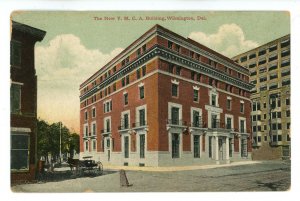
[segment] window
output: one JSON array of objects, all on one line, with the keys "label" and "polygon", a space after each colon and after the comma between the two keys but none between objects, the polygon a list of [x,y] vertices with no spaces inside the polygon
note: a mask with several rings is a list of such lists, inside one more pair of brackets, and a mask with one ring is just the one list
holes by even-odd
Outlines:
[{"label": "window", "polygon": [[256,116],[257,117],[258,116],[254,115],[253,114],[252,119],[253,122],[257,120]]},{"label": "window", "polygon": [[145,158],[145,134],[141,134],[140,137],[140,158]]},{"label": "window", "polygon": [[257,66],[256,65],[255,63],[252,64],[251,65],[250,63],[249,68],[253,68]]},{"label": "window", "polygon": [[21,112],[21,85],[16,84],[12,84],[11,87],[10,95],[11,107],[11,113],[17,113]]},{"label": "window", "polygon": [[256,53],[252,53],[254,54],[249,55],[249,59],[252,59],[256,57]]},{"label": "window", "polygon": [[89,112],[85,111],[85,121],[89,120],[88,119],[88,113]]},{"label": "window", "polygon": [[269,71],[271,71],[277,69],[277,63],[273,64],[269,66]]},{"label": "window", "polygon": [[217,95],[213,94],[211,96],[211,104],[212,106],[216,106],[216,96]]},{"label": "window", "polygon": [[169,64],[169,73],[173,73],[174,65],[173,64]]},{"label": "window", "polygon": [[145,114],[145,109],[141,109],[140,111],[139,109],[139,122],[140,126],[145,126],[146,125]]},{"label": "window", "polygon": [[85,143],[85,151],[89,151],[89,144],[87,140]]},{"label": "window", "polygon": [[172,49],[173,45],[173,42],[169,41],[168,42],[168,48],[171,49]]},{"label": "window", "polygon": [[113,86],[113,91],[116,91],[116,83],[114,83]]},{"label": "window", "polygon": [[264,119],[268,118],[267,117],[266,113],[265,115],[264,113]]},{"label": "window", "polygon": [[286,124],[288,125],[286,126],[288,130],[289,128],[290,130],[290,122]]},{"label": "window", "polygon": [[261,115],[257,115],[257,120],[260,121],[261,121]]},{"label": "window", "polygon": [[219,126],[219,120],[217,119],[217,115],[213,114],[212,113],[211,120],[211,124],[212,122],[211,128],[218,128]]},{"label": "window", "polygon": [[15,41],[11,41],[10,58],[11,60],[10,59],[10,64],[16,66],[20,66],[21,64],[21,50],[22,46],[20,42]]},{"label": "window", "polygon": [[112,111],[112,101],[110,100],[111,101],[106,101],[103,103],[104,113],[106,113]]},{"label": "window", "polygon": [[116,66],[113,67],[113,72],[116,72]]},{"label": "window", "polygon": [[267,81],[267,77],[260,77],[260,82],[264,82]]},{"label": "window", "polygon": [[286,47],[290,45],[290,40],[288,39],[286,40],[281,42],[281,48],[282,48]]},{"label": "window", "polygon": [[240,131],[241,133],[245,133],[245,120],[240,120]]},{"label": "window", "polygon": [[110,132],[110,119],[106,119],[106,132]]},{"label": "window", "polygon": [[193,136],[194,140],[193,138],[194,144],[194,158],[200,158],[200,137],[199,135],[195,135]]},{"label": "window", "polygon": [[180,52],[180,46],[176,44],[176,47],[175,48],[177,52]]},{"label": "window", "polygon": [[240,105],[240,112],[243,113],[244,113],[244,103],[241,102]]},{"label": "window", "polygon": [[193,118],[192,127],[200,127],[200,123],[201,119],[200,121],[200,115],[199,111],[193,110]]},{"label": "window", "polygon": [[250,71],[250,76],[258,75],[257,74],[257,72],[255,71],[251,72]]},{"label": "window", "polygon": [[144,99],[144,86],[142,86],[140,87],[139,88],[140,99]]},{"label": "window", "polygon": [[129,138],[130,137],[126,136],[124,138],[124,158],[129,158]]},{"label": "window", "polygon": [[290,50],[284,50],[283,52],[282,50],[281,57],[289,56],[290,54]]},{"label": "window", "polygon": [[269,48],[269,52],[271,52],[277,50],[277,45],[274,45]]},{"label": "window", "polygon": [[264,85],[260,87],[260,91],[266,91],[267,90],[267,86],[265,85]]},{"label": "window", "polygon": [[190,51],[190,57],[193,58],[194,58],[194,52]]},{"label": "window", "polygon": [[266,63],[266,59],[262,59],[264,60],[259,61],[258,65],[261,65]]},{"label": "window", "polygon": [[290,110],[287,110],[286,113],[286,117],[290,117]]},{"label": "window", "polygon": [[198,73],[196,79],[199,83],[201,79],[201,74]]},{"label": "window", "polygon": [[252,130],[254,131],[252,132],[256,132],[257,131],[256,126],[253,126]]},{"label": "window", "polygon": [[286,100],[286,105],[290,105],[290,99],[288,97]]},{"label": "window", "polygon": [[126,78],[126,84],[127,86],[130,82],[129,75],[127,75]]},{"label": "window", "polygon": [[96,134],[96,123],[93,123],[92,126],[92,136],[95,136]]},{"label": "window", "polygon": [[290,75],[290,70],[285,70],[287,71],[282,71],[281,73],[281,77],[287,76]]},{"label": "window", "polygon": [[264,49],[265,50],[260,50],[258,54],[260,56],[266,54],[266,50]]},{"label": "window", "polygon": [[287,80],[283,80],[282,82],[282,86],[290,85],[290,80],[289,79]]},{"label": "window", "polygon": [[198,102],[199,98],[198,90],[194,89],[193,92],[194,90],[194,96],[193,100],[196,102]]},{"label": "window", "polygon": [[278,84],[276,83],[277,84],[274,83],[270,84],[269,89],[269,90],[276,89],[278,88]]},{"label": "window", "polygon": [[171,110],[171,124],[175,125],[179,125],[179,108],[175,107],[172,107]]},{"label": "window", "polygon": [[146,50],[146,44],[142,46],[143,54]]},{"label": "window", "polygon": [[145,76],[146,74],[146,66],[145,64],[142,68],[142,76]]},{"label": "window", "polygon": [[180,75],[181,73],[181,67],[180,66],[176,66],[176,75]]},{"label": "window", "polygon": [[28,170],[29,168],[29,154],[30,136],[27,134],[11,134],[11,169],[14,170]]},{"label": "window", "polygon": [[240,62],[244,62],[247,61],[247,56],[244,56],[240,58]]},{"label": "window", "polygon": [[125,78],[122,78],[122,82],[121,80],[122,84],[122,87],[126,86],[125,85]]},{"label": "window", "polygon": [[195,74],[195,72],[193,71],[191,71],[191,79],[194,80]]},{"label": "window", "polygon": [[276,72],[276,74],[272,74],[268,77],[270,77],[270,80],[275,79],[278,77],[277,74]]},{"label": "window", "polygon": [[290,65],[290,60],[289,59],[287,60],[283,60],[281,63],[281,67],[285,67]]},{"label": "window", "polygon": [[140,69],[137,69],[136,72],[136,78],[139,79],[140,79],[141,75],[140,77]]},{"label": "window", "polygon": [[125,93],[124,96],[124,105],[128,105],[128,93]]},{"label": "window", "polygon": [[128,113],[127,113],[123,115],[123,129],[128,129],[129,127],[129,117]]},{"label": "window", "polygon": [[269,62],[271,62],[275,60],[277,60],[278,57],[277,54],[275,55],[273,55],[269,57]]},{"label": "window", "polygon": [[96,116],[96,108],[93,108],[92,111],[92,118],[95,118]]},{"label": "window", "polygon": [[140,56],[141,52],[141,51],[140,47],[137,51],[137,56]]},{"label": "window", "polygon": [[227,110],[231,110],[231,101],[232,100],[228,99],[226,101],[226,106]]},{"label": "window", "polygon": [[232,119],[228,117],[227,116],[226,123],[226,129],[232,129]]},{"label": "window", "polygon": [[178,85],[176,84],[172,84],[172,96],[174,97],[178,97]]},{"label": "window", "polygon": [[179,158],[179,142],[180,144],[179,139],[179,134],[175,133],[173,133],[172,136],[172,158]]},{"label": "window", "polygon": [[126,64],[129,63],[129,56],[128,56],[125,61]]},{"label": "window", "polygon": [[92,143],[92,150],[95,151],[96,149],[96,140],[93,140]]}]

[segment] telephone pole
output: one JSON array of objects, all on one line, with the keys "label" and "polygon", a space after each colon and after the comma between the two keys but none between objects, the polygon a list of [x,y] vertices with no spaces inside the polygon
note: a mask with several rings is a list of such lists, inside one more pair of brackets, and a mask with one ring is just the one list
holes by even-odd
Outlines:
[{"label": "telephone pole", "polygon": [[59,153],[60,164],[62,162],[61,157],[61,140],[62,130],[61,132],[62,126],[62,122],[60,122],[60,155]]}]

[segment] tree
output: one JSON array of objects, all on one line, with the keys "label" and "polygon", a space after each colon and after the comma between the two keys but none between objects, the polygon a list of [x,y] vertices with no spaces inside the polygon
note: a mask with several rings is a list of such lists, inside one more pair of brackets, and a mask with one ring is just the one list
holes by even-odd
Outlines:
[{"label": "tree", "polygon": [[51,161],[52,159],[56,160],[60,158],[59,153],[60,155],[60,135],[61,137],[61,151],[62,155],[67,156],[73,157],[74,150],[77,153],[79,153],[79,135],[75,133],[71,133],[69,129],[60,122],[56,122],[50,125],[46,121],[38,119],[38,147],[37,149],[39,158],[44,157],[48,163],[49,162],[49,158],[48,157],[50,153],[51,157]]}]

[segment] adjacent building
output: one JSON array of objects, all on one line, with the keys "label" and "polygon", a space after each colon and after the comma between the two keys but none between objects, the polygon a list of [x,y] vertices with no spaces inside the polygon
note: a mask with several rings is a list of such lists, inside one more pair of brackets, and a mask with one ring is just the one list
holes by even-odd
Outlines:
[{"label": "adjacent building", "polygon": [[36,42],[42,40],[47,32],[13,21],[12,23],[11,44],[11,85],[10,92],[11,108],[10,106],[11,114],[11,182],[22,181],[29,181],[35,179],[36,166],[37,162],[36,158],[37,122],[37,79],[34,62],[34,47]]},{"label": "adjacent building", "polygon": [[80,85],[80,157],[91,156],[105,164],[137,166],[160,166],[189,165],[207,163],[228,163],[232,161],[251,159],[252,143],[250,115],[251,110],[250,91],[253,85],[249,84],[249,71],[232,60],[188,38],[183,37],[159,25],[155,25],[99,70]]},{"label": "adjacent building", "polygon": [[238,63],[246,68],[250,70],[250,82],[255,85],[251,92],[252,109],[251,113],[253,137],[252,139],[253,151],[253,159],[273,159],[290,158],[290,142],[291,138],[290,133],[290,126],[291,122],[290,115],[290,35],[287,35],[249,51],[234,57],[233,59]]}]

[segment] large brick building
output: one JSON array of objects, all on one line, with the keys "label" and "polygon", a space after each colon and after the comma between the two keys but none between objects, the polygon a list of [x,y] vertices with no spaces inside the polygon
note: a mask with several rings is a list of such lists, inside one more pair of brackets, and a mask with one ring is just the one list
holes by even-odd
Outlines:
[{"label": "large brick building", "polygon": [[47,32],[16,22],[12,21],[11,46],[11,91],[10,89],[11,111],[11,178],[12,182],[19,181],[29,181],[35,179],[36,161],[37,119],[37,79],[34,62],[34,47],[36,42],[42,40]]},{"label": "large brick building", "polygon": [[253,105],[251,113],[252,120],[253,142],[253,159],[273,159],[290,158],[290,92],[290,35],[286,35],[256,48],[236,56],[233,59],[241,65],[250,70],[250,82],[255,85],[251,92],[251,100],[253,101]]},{"label": "large brick building", "polygon": [[163,27],[156,25],[146,32],[123,51],[84,82],[80,86],[80,157],[89,156],[106,164],[141,166],[159,166],[188,165],[206,163],[228,163],[232,160],[243,160],[251,157],[251,148],[250,113],[251,109],[250,90],[253,86],[249,82],[249,73],[247,69],[237,64],[228,58],[190,39],[185,38]]}]

